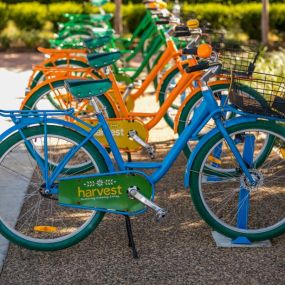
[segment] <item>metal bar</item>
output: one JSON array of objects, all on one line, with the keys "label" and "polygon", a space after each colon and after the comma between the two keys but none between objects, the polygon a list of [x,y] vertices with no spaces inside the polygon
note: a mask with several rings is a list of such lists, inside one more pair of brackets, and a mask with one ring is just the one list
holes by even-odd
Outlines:
[{"label": "metal bar", "polygon": [[[249,199],[250,197],[250,192],[249,190],[244,188],[245,187],[240,187],[238,206],[237,221],[237,225],[239,228],[246,229],[248,224],[248,219],[250,203]],[[246,135],[244,148],[243,155],[244,160],[251,166],[253,165],[254,149],[255,141],[255,137],[252,135]]]}]

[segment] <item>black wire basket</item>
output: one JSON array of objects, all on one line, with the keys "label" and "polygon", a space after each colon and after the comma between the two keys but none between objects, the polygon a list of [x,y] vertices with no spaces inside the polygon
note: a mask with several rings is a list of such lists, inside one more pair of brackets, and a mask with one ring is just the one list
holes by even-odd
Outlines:
[{"label": "black wire basket", "polygon": [[245,112],[257,114],[267,116],[273,116],[285,119],[285,79],[284,77],[254,72],[251,77],[239,77],[233,76],[229,92],[229,96],[230,102],[236,106],[241,110]]},{"label": "black wire basket", "polygon": [[219,56],[219,60],[222,63],[221,74],[228,76],[232,74],[236,76],[251,77],[254,71],[256,62],[260,53],[260,50],[258,46],[245,45],[241,45],[237,43],[236,44],[231,42],[230,43],[224,42],[213,42],[212,45],[214,51],[218,52]]}]

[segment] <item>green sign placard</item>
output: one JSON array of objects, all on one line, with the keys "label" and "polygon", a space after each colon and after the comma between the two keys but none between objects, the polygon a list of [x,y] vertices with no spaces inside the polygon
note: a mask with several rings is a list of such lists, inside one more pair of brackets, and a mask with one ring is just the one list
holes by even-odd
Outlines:
[{"label": "green sign placard", "polygon": [[73,205],[82,208],[106,209],[114,211],[135,212],[145,208],[145,206],[138,201],[132,198],[130,198],[127,191],[129,187],[134,186],[138,188],[140,193],[149,199],[151,199],[152,191],[152,186],[145,176],[136,172],[132,172],[128,173],[125,173],[97,175],[81,178],[64,179],[59,182],[59,203],[62,205]]}]

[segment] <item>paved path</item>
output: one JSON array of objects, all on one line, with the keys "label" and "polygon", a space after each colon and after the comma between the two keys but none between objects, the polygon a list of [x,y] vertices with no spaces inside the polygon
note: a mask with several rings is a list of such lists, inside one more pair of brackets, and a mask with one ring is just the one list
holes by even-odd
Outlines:
[{"label": "paved path", "polygon": [[[31,68],[33,64],[37,64],[42,58],[41,54],[33,53],[20,53],[18,54],[0,53],[0,108],[4,110],[15,109],[19,109],[20,104],[25,95],[25,88],[29,77],[31,73]],[[10,125],[8,120],[4,120],[4,119],[0,117],[0,132],[6,129]]]},{"label": "paved path", "polygon": [[[18,54],[0,53],[0,64],[1,62],[0,71],[0,105],[2,110],[15,110],[19,109],[20,104],[25,94],[25,87],[28,81],[28,79],[31,73],[31,68],[32,64],[36,64],[41,59],[41,55],[33,53],[24,53]],[[5,189],[8,191],[12,191],[16,194],[14,196],[17,201],[18,207],[14,208],[9,206],[9,202],[5,199],[0,202],[1,209],[6,208],[3,212],[6,212],[9,221],[16,221],[22,202],[21,194],[24,194],[29,183],[27,182],[25,186],[22,180],[17,183],[13,174],[5,173],[6,177],[5,182],[8,182],[8,185],[1,185],[1,175],[0,180],[1,189]],[[5,238],[0,235],[0,273],[6,254],[9,243]],[[0,134],[2,132],[12,125],[9,119],[7,118],[0,117]],[[17,155],[19,160],[24,160],[23,156],[19,153]],[[15,200],[14,200],[12,205],[16,205]],[[7,178],[7,174],[10,179],[10,183]],[[4,195],[6,194],[1,192],[1,196]],[[14,187],[11,187],[12,183]]]}]

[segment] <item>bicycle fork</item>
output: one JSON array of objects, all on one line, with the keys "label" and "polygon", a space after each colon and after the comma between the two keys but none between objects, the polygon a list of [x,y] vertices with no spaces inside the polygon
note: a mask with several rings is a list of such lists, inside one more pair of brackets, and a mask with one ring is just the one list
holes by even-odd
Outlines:
[{"label": "bicycle fork", "polygon": [[237,161],[240,167],[244,173],[248,180],[251,184],[253,186],[255,186],[256,182],[252,176],[250,172],[246,163],[242,157],[242,156],[238,150],[234,142],[231,138],[230,136],[223,125],[223,124],[220,118],[219,119],[215,119],[216,125],[225,139],[228,145]]}]

